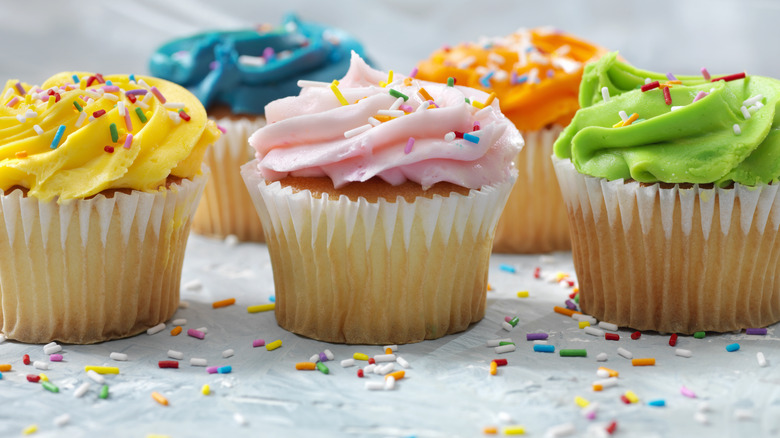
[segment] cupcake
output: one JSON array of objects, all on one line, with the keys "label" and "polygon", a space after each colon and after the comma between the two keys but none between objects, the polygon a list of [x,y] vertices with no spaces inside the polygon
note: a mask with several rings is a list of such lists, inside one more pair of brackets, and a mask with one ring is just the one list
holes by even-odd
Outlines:
[{"label": "cupcake", "polygon": [[6,83],[0,108],[0,265],[0,327],[7,338],[29,343],[63,342],[72,343],[92,343],[133,335],[170,318],[178,306],[181,268],[191,220],[207,177],[200,168],[204,152],[220,133],[196,98],[182,87],[153,77],[69,73],[55,75],[39,87],[12,80]]},{"label": "cupcake", "polygon": [[566,212],[549,158],[552,153],[552,145],[563,127],[567,125],[578,108],[577,97],[583,63],[596,58],[604,53],[602,49],[568,34],[545,28],[521,30],[506,37],[483,39],[476,43],[465,43],[452,48],[446,47],[433,53],[430,58],[418,64],[417,78],[445,83],[451,76],[457,84],[477,88],[496,95],[503,113],[513,122],[523,135],[526,145],[514,160],[519,173],[519,180],[512,191],[497,228],[493,251],[515,253],[535,253],[570,249],[570,242]]},{"label": "cupcake", "polygon": [[196,212],[193,228],[197,233],[220,238],[233,234],[243,241],[264,241],[263,231],[240,175],[239,168],[255,155],[247,143],[247,137],[265,124],[264,107],[270,101],[298,93],[298,80],[325,81],[329,82],[344,75],[349,67],[349,55],[352,50],[363,53],[362,46],[350,35],[340,30],[300,20],[292,14],[284,19],[280,27],[262,26],[255,29],[208,32],[172,41],[159,48],[153,55],[150,62],[150,70],[155,76],[173,81],[186,87],[201,101],[224,134],[206,153],[205,161],[211,172],[201,204]]},{"label": "cupcake", "polygon": [[252,135],[249,142],[257,151],[257,159],[242,167],[242,173],[265,229],[276,289],[276,317],[281,328],[325,342],[377,344],[418,342],[461,331],[484,316],[488,263],[495,226],[516,176],[510,163],[522,145],[522,137],[487,93],[464,87],[430,83],[374,70],[353,53],[351,69],[338,84],[306,84],[298,96],[278,100],[265,107],[269,124]]},{"label": "cupcake", "polygon": [[681,333],[701,331],[730,331],[750,327],[762,327],[780,320],[780,247],[776,242],[780,220],[777,181],[780,176],[780,141],[776,109],[780,96],[780,80],[742,74],[722,76],[675,76],[643,71],[618,61],[614,53],[585,68],[580,93],[581,108],[554,145],[554,165],[567,207],[572,232],[573,256],[580,289],[581,310],[599,319],[640,330]]}]

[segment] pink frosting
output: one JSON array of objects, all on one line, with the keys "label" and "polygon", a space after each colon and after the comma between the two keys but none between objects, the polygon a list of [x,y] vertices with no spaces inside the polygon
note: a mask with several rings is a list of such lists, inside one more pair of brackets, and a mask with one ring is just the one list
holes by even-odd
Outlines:
[{"label": "pink frosting", "polygon": [[[353,53],[349,71],[337,86],[350,105],[342,105],[330,87],[306,86],[299,95],[277,100],[266,105],[265,114],[268,124],[250,136],[249,142],[257,150],[258,168],[264,179],[274,181],[288,176],[328,176],[337,188],[351,182],[361,182],[377,176],[395,186],[409,180],[428,188],[438,182],[445,181],[473,189],[503,181],[510,176],[512,161],[523,145],[523,139],[513,124],[500,112],[498,100],[480,110],[464,100],[486,102],[487,93],[470,88],[413,80],[409,86],[404,85],[402,76],[395,74],[393,84],[381,88],[380,82],[387,80],[388,74],[370,68],[359,56]],[[372,127],[349,139],[344,133],[368,124],[370,119],[381,110],[389,110],[397,98],[389,94],[391,88],[410,97],[403,103],[414,111]],[[477,144],[459,137],[449,141],[444,136],[453,131],[467,132],[480,138]],[[429,106],[417,92],[423,86],[438,107],[416,111],[420,105]],[[410,137],[415,139],[411,151],[407,147]],[[472,132],[476,121],[481,129]]]}]

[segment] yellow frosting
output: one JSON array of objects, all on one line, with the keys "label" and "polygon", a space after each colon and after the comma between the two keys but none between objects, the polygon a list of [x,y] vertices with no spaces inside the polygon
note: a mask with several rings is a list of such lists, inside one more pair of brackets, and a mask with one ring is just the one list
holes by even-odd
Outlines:
[{"label": "yellow frosting", "polygon": [[[91,196],[108,189],[130,189],[149,192],[164,188],[167,177],[192,178],[201,172],[201,164],[205,148],[218,138],[219,132],[214,122],[208,120],[203,106],[190,92],[176,84],[152,77],[136,76],[137,83],[125,75],[102,76],[105,83],[90,73],[66,72],[55,75],[38,88],[10,79],[0,95],[0,187],[3,191],[18,186],[29,189],[28,195],[46,201],[57,198],[59,202]],[[139,94],[134,104],[126,92],[144,89],[150,97]],[[120,114],[120,101],[129,115],[130,130],[125,116]],[[65,129],[58,142],[54,139],[62,125]],[[154,87],[165,100],[165,105],[152,91]],[[141,108],[146,122],[141,120],[136,108]],[[112,135],[112,123],[116,129],[116,136]]]}]

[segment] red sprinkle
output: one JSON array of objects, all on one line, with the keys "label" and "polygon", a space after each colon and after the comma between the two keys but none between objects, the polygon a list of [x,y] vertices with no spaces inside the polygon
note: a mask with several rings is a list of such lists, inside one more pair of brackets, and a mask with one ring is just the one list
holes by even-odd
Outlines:
[{"label": "red sprinkle", "polygon": [[463,132],[458,131],[454,131],[454,132],[456,136],[456,138],[462,139],[464,134]]},{"label": "red sprinkle", "polygon": [[676,346],[678,336],[675,332],[675,334],[672,334],[669,339],[669,345],[673,347]]},{"label": "red sprinkle", "polygon": [[642,86],[641,89],[642,93],[659,87],[660,85],[659,81],[653,81]]},{"label": "red sprinkle", "polygon": [[97,80],[101,83],[105,83],[106,82],[102,75],[103,74],[97,73],[96,72],[95,76]]},{"label": "red sprinkle", "polygon": [[94,76],[89,76],[89,78],[87,80],[86,86],[89,87],[97,78]]},{"label": "red sprinkle", "polygon": [[364,377],[364,373],[363,369],[358,369],[357,372],[357,376],[360,378]]},{"label": "red sprinkle", "polygon": [[28,354],[24,354],[23,357],[23,363],[26,365],[30,365],[31,362],[30,357]]},{"label": "red sprinkle", "polygon": [[375,364],[375,359],[373,358],[369,358],[368,361],[369,364]]},{"label": "red sprinkle", "polygon": [[570,299],[574,299],[578,293],[579,292],[572,292],[569,296]]},{"label": "red sprinkle", "polygon": [[608,340],[618,341],[620,338],[619,334],[611,333],[605,333],[605,339]]},{"label": "red sprinkle", "polygon": [[671,105],[672,101],[669,89],[669,87],[664,87],[663,89],[663,93],[665,102],[667,105]]},{"label": "red sprinkle", "polygon": [[177,361],[165,360],[163,361],[159,361],[158,364],[159,368],[179,368],[179,362]]},{"label": "red sprinkle", "polygon": [[497,366],[506,366],[508,363],[507,359],[493,359],[492,362],[495,362]]},{"label": "red sprinkle", "polygon": [[179,114],[182,119],[188,122],[192,119],[191,118],[183,109],[179,111]]},{"label": "red sprinkle", "polygon": [[540,267],[536,267],[533,274],[534,278],[539,279],[541,276],[541,269]]},{"label": "red sprinkle", "polygon": [[720,77],[711,79],[711,82],[714,82],[722,80],[727,82],[740,79],[744,79],[747,75],[743,72],[739,73],[738,73]]},{"label": "red sprinkle", "polygon": [[631,338],[634,340],[638,340],[641,336],[641,332],[639,331],[635,331],[635,332],[631,334]]},{"label": "red sprinkle", "polygon": [[568,286],[569,287],[573,287],[575,283],[573,280],[565,280],[565,281]]},{"label": "red sprinkle", "polygon": [[623,393],[620,397],[621,401],[625,404],[631,404],[631,402]]},{"label": "red sprinkle", "polygon": [[135,96],[135,95],[130,94],[126,94],[126,95],[128,99],[132,103],[136,103],[137,99]]},{"label": "red sprinkle", "polygon": [[104,147],[104,151],[108,153],[113,153],[114,151],[114,147],[109,145],[108,145]]},{"label": "red sprinkle", "polygon": [[38,383],[40,380],[41,379],[39,375],[32,374],[28,374],[26,377],[27,380],[32,383]]},{"label": "red sprinkle", "polygon": [[103,109],[93,112],[92,116],[97,119],[98,118],[104,115],[107,112]]},{"label": "red sprinkle", "polygon": [[613,434],[615,431],[617,427],[617,425],[616,421],[612,421],[607,427],[606,430],[609,434]]}]

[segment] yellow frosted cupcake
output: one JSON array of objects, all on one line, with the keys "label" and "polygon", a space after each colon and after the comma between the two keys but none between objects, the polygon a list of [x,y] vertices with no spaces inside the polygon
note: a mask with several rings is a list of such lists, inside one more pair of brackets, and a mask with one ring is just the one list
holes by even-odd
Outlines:
[{"label": "yellow frosted cupcake", "polygon": [[39,87],[11,80],[4,87],[0,109],[0,248],[0,329],[8,338],[31,343],[43,343],[55,340],[70,343],[92,343],[136,334],[171,317],[178,305],[180,273],[191,220],[206,179],[200,168],[204,151],[220,135],[196,98],[180,86],[155,78],[68,72],[55,75]]}]

